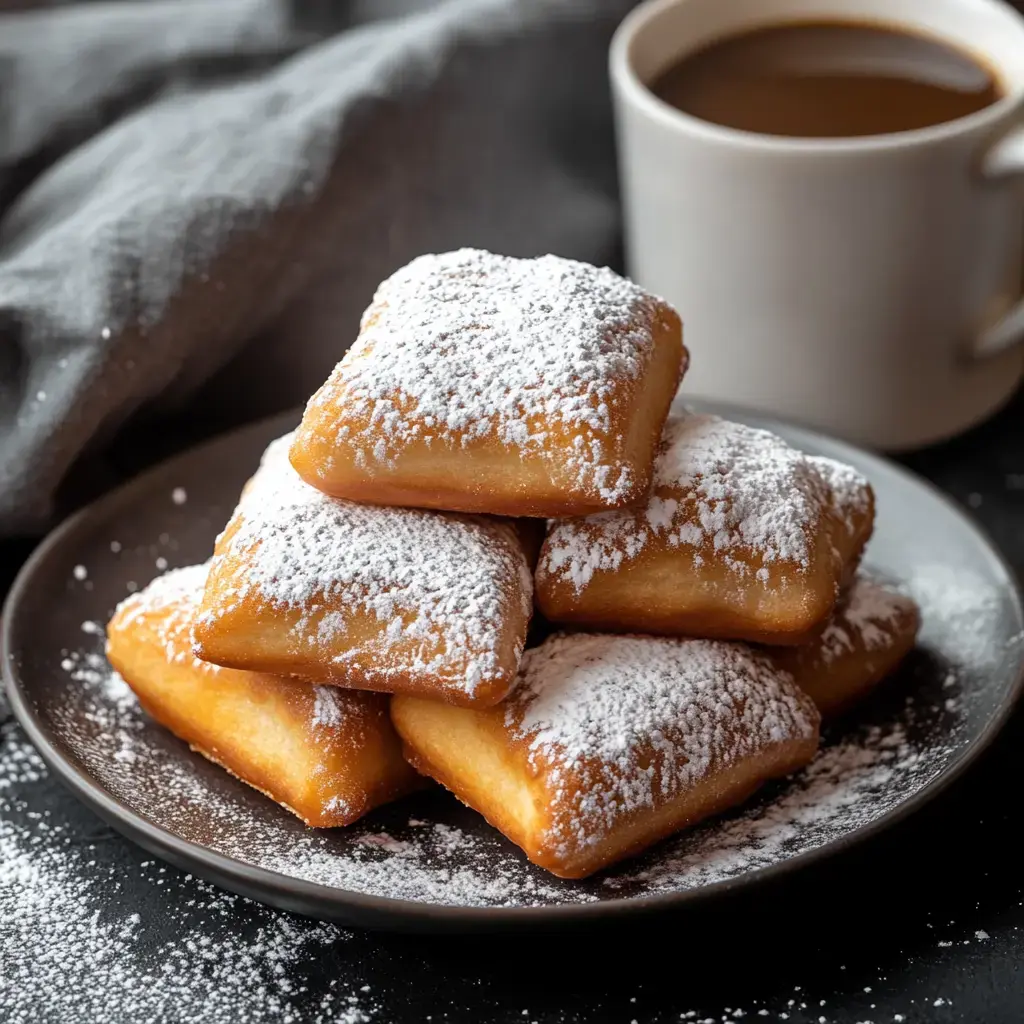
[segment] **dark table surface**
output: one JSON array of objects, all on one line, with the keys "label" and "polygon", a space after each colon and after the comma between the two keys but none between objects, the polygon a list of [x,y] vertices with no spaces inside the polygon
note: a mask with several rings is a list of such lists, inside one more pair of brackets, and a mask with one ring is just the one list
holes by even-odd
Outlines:
[{"label": "dark table surface", "polygon": [[[989,1024],[1024,1021],[1024,870],[1019,819],[1024,717],[1018,713],[992,750],[963,780],[926,810],[873,842],[780,884],[706,909],[578,934],[464,940],[351,932],[286,915],[231,896],[157,861],[119,837],[80,805],[33,758],[14,722],[0,730],[0,855],[0,1022],[278,1021],[611,1022],[787,1020],[794,1024],[977,1021]],[[1022,395],[996,418],[962,438],[903,460],[954,496],[989,531],[1019,573],[1024,566],[1024,401]],[[28,545],[1,547],[5,585]]]}]

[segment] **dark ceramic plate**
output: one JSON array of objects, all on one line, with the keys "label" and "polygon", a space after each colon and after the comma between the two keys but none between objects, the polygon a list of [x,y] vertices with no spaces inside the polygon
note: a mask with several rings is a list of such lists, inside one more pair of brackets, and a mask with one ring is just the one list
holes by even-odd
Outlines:
[{"label": "dark ceramic plate", "polygon": [[901,671],[849,720],[827,734],[817,760],[796,778],[766,789],[744,808],[663,843],[641,858],[583,882],[563,882],[535,868],[485,822],[441,791],[422,794],[381,809],[349,829],[318,833],[214,766],[145,718],[103,657],[102,627],[117,602],[166,568],[203,561],[266,443],[292,426],[294,415],[248,427],[169,461],[70,519],[43,544],[26,565],[10,594],[2,632],[4,675],[15,711],[48,765],[96,812],[150,852],[227,888],[282,908],[356,924],[396,929],[463,930],[546,926],[681,906],[777,877],[877,833],[935,796],[982,751],[1006,719],[1021,687],[1022,610],[1012,575],[989,543],[960,511],[929,486],[886,461],[803,430],[768,424],[800,447],[854,463],[871,479],[878,498],[878,524],[865,562],[869,569],[909,589],[923,607],[922,643]]}]

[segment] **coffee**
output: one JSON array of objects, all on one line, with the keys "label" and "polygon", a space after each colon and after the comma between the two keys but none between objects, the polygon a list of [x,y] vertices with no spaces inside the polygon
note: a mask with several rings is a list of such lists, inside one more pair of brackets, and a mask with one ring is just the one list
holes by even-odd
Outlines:
[{"label": "coffee", "polygon": [[722,39],[679,60],[653,82],[652,91],[667,103],[692,116],[727,127],[769,135],[797,137],[849,137],[884,134],[922,128],[961,118],[991,105],[1003,96],[999,81],[985,65],[952,45],[896,28],[846,22],[802,22],[761,28]]}]

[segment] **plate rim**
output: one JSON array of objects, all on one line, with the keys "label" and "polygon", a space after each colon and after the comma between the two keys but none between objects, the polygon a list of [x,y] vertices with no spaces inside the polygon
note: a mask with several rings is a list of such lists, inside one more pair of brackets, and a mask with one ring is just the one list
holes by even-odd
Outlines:
[{"label": "plate rim", "polygon": [[[437,904],[332,887],[245,862],[179,836],[124,803],[62,753],[29,700],[29,689],[14,661],[14,625],[21,602],[31,589],[37,570],[83,526],[146,488],[152,479],[163,477],[177,462],[190,461],[208,448],[224,445],[248,433],[270,432],[271,425],[295,423],[302,410],[294,409],[235,427],[159,462],[68,517],[43,539],[18,572],[0,612],[0,655],[4,685],[15,716],[53,776],[114,829],[150,853],[223,888],[282,910],[350,926],[395,931],[470,932],[535,930],[646,916],[724,897],[764,885],[849,851],[911,817],[961,778],[989,748],[1011,716],[1024,691],[1024,649],[1019,653],[1015,678],[982,730],[944,767],[920,789],[864,826],[789,858],[726,879],[685,890],[638,897],[617,897],[593,902],[504,907]],[[989,536],[951,497],[928,480],[887,457],[798,424],[781,421],[749,408],[680,396],[681,404],[703,411],[712,411],[755,426],[782,431],[814,446],[823,440],[843,457],[852,452],[857,461],[878,464],[947,507],[980,546],[991,565],[1005,576],[1017,620],[1024,623],[1024,600],[1018,575]]]}]

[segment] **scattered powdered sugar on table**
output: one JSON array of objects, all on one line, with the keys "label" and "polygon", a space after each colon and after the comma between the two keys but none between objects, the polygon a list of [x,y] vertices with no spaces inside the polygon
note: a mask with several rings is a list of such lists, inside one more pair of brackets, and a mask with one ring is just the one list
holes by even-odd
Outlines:
[{"label": "scattered powdered sugar on table", "polygon": [[379,632],[339,654],[336,662],[377,677],[393,672],[424,678],[442,677],[447,684],[472,695],[481,683],[508,675],[505,624],[513,611],[526,619],[532,606],[532,576],[519,539],[511,526],[487,518],[424,510],[370,506],[329,497],[304,482],[288,462],[289,434],[269,445],[220,546],[211,563],[211,574],[218,580],[217,601],[208,603],[196,622],[207,628],[249,596],[277,608],[299,609],[302,614],[291,632],[310,645],[322,647],[344,634],[353,609],[365,611],[381,624]]},{"label": "scattered powdered sugar on table", "polygon": [[[629,499],[638,482],[622,454],[615,416],[652,361],[655,328],[669,316],[662,302],[610,270],[549,255],[536,259],[517,259],[472,249],[418,257],[382,283],[363,318],[360,336],[309,405],[338,423],[334,445],[352,449],[354,461],[369,470],[390,464],[407,445],[425,443],[447,448],[467,447],[492,440],[534,458],[557,461],[576,475],[578,486],[612,503]],[[551,439],[553,433],[574,438],[572,448]]]},{"label": "scattered powdered sugar on table", "polygon": [[734,572],[746,574],[751,556],[763,563],[757,578],[768,580],[767,565],[784,561],[796,572],[806,571],[825,508],[833,507],[848,520],[868,503],[868,484],[856,470],[826,459],[807,456],[770,432],[705,414],[681,413],[668,418],[654,471],[654,487],[645,510],[613,511],[550,523],[538,573],[568,580],[578,592],[588,585],[596,572],[613,572],[636,558],[652,543],[697,549],[706,545]]},{"label": "scattered powdered sugar on table", "polygon": [[[87,1021],[93,1024],[174,1020],[180,1024],[233,1024],[242,1020],[262,1024],[313,1019],[321,1024],[365,1024],[376,1018],[376,1000],[337,970],[322,991],[313,996],[294,979],[304,962],[350,940],[348,934],[337,927],[277,913],[162,866],[127,846],[120,853],[110,847],[107,830],[97,821],[92,835],[69,828],[59,807],[31,807],[14,794],[47,776],[43,763],[13,721],[0,726],[0,992],[4,1024],[33,1024],[40,1020]],[[134,901],[124,882],[130,873],[133,885],[155,888],[164,894],[159,920],[146,919],[132,911]]]}]

